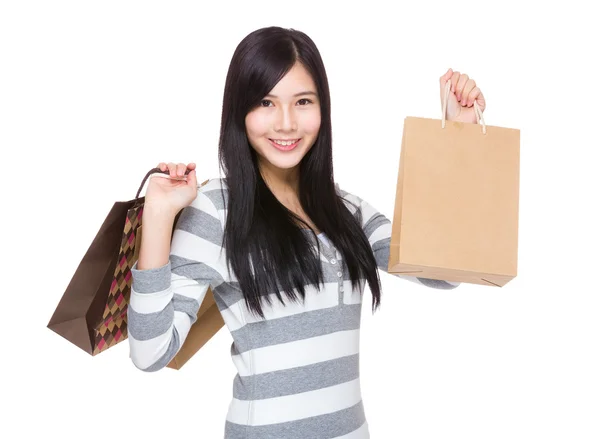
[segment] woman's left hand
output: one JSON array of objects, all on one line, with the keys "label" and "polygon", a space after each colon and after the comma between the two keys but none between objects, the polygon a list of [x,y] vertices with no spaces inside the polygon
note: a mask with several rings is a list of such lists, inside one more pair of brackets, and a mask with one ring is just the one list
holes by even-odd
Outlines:
[{"label": "woman's left hand", "polygon": [[449,69],[446,73],[440,77],[440,97],[442,105],[444,99],[446,83],[449,79],[451,86],[447,106],[446,119],[450,121],[454,121],[470,123],[477,123],[478,121],[474,106],[476,101],[483,113],[486,106],[485,99],[480,89],[476,85],[475,81],[465,74]]}]

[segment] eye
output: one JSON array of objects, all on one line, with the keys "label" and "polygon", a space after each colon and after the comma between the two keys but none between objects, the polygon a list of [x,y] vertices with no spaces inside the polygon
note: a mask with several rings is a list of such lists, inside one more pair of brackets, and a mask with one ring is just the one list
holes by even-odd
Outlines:
[{"label": "eye", "polygon": [[269,100],[263,100],[260,102],[260,106],[263,107],[269,107],[272,102]]},{"label": "eye", "polygon": [[304,98],[298,101],[299,103],[304,101],[307,103],[303,105],[307,105],[313,102],[309,99]]}]

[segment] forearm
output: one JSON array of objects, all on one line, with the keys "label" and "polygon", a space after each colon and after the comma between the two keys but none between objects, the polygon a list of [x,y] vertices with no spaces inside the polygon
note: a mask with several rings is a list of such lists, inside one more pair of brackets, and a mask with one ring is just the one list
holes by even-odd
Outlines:
[{"label": "forearm", "polygon": [[[172,286],[171,273],[171,267],[168,263],[159,268],[140,271],[132,267],[133,278],[130,301],[128,308],[128,326],[130,353],[133,363],[140,369],[146,371],[155,371],[165,367],[176,354],[180,346],[180,341],[177,329],[175,297]],[[190,328],[189,317],[180,315],[179,324],[183,324],[184,333]]]},{"label": "forearm", "polygon": [[130,354],[135,365],[142,370],[153,371],[163,368],[177,352],[180,346],[180,341],[175,328],[173,293],[171,286],[171,268],[169,263],[170,257],[172,232],[175,216],[170,213],[157,211],[146,204],[143,213],[141,245],[138,260],[132,269],[133,280],[128,315],[128,322]]},{"label": "forearm", "polygon": [[389,273],[388,267],[390,252],[390,238],[387,237],[371,244],[373,249],[378,268],[396,277],[410,281],[428,287],[438,289],[453,289],[459,286],[461,283],[442,280],[431,279],[403,274]]},{"label": "forearm", "polygon": [[150,206],[145,206],[143,213],[142,229],[141,246],[137,266],[137,270],[145,270],[158,268],[166,265],[169,261],[172,233],[173,226],[176,214],[172,212],[161,211]]},{"label": "forearm", "polygon": [[[215,204],[204,194],[200,192],[193,204],[183,209],[181,213],[160,211],[146,203],[143,215],[140,255],[131,270],[132,284],[128,316],[129,341],[131,359],[139,369],[150,372],[164,368],[176,355],[197,318],[197,313],[215,276],[219,276],[226,271],[221,265],[220,259],[221,255],[220,247],[213,243],[222,241],[222,229]],[[215,183],[205,186],[204,190],[214,190]]]},{"label": "forearm", "polygon": [[430,279],[402,274],[393,273],[389,273],[388,268],[390,256],[391,233],[392,225],[391,221],[382,214],[374,210],[363,202],[363,210],[369,217],[365,221],[363,226],[365,233],[369,240],[377,263],[378,268],[395,276],[427,287],[438,289],[453,289],[460,285],[460,283],[450,282],[443,280]]}]

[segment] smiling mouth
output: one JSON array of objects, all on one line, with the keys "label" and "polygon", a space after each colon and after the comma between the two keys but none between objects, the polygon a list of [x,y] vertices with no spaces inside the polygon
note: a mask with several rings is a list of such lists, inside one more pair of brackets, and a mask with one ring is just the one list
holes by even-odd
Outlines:
[{"label": "smiling mouth", "polygon": [[270,143],[276,148],[283,151],[288,151],[293,149],[298,145],[301,140],[301,137],[300,139],[290,140],[285,141],[279,140],[269,139]]}]

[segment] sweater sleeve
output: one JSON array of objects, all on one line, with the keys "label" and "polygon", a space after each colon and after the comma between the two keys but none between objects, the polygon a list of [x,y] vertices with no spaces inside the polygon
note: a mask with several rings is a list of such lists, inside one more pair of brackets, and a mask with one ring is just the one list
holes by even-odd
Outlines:
[{"label": "sweater sleeve", "polygon": [[[344,191],[341,192],[345,199],[350,202],[352,206],[357,206],[358,210],[352,207],[349,208],[356,214],[360,212],[362,219],[362,227],[365,234],[368,239],[374,254],[378,268],[388,273],[388,266],[389,262],[392,225],[391,221],[385,216],[368,203],[359,197]],[[453,289],[459,286],[460,283],[441,280],[417,277],[400,274],[389,273],[399,278],[432,288],[441,289]]]},{"label": "sweater sleeve", "polygon": [[161,267],[144,270],[137,270],[137,261],[132,268],[132,285],[128,313],[128,336],[131,360],[138,369],[151,372],[164,368],[175,356],[184,342],[192,325],[197,320],[197,313],[209,287],[222,280],[222,246],[223,228],[215,205],[209,196],[207,185],[198,189],[198,195],[191,205],[182,210],[172,235],[169,262]]}]

